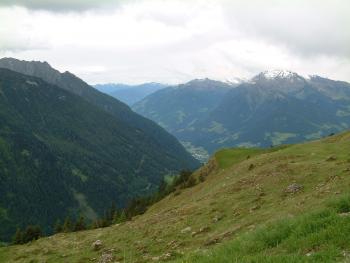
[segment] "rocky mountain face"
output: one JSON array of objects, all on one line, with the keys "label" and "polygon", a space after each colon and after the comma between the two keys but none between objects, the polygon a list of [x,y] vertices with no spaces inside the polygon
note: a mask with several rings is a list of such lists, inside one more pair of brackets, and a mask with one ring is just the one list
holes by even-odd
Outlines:
[{"label": "rocky mountain face", "polygon": [[[227,86],[228,84],[206,81],[203,87],[212,86],[211,93],[202,93],[201,102],[193,101],[186,106],[183,105],[183,97],[190,101],[201,89],[192,87],[191,82],[183,86],[182,93],[182,98],[177,95],[177,91],[181,87],[171,87],[164,91],[159,91],[147,97],[142,101],[136,104],[134,108],[137,112],[154,120],[165,128],[191,149],[203,149],[210,154],[220,148],[236,146],[252,146],[267,147],[284,143],[294,143],[317,138],[346,129],[350,126],[350,84],[345,82],[331,80],[317,76],[313,76],[306,78],[293,72],[282,70],[274,70],[260,73],[250,80],[240,84],[222,89],[217,87]],[[170,106],[166,111],[164,101]],[[192,112],[202,112],[193,117]],[[177,109],[181,106],[181,112]]]},{"label": "rocky mountain face", "polygon": [[[9,240],[17,228],[32,224],[39,224],[49,233],[56,218],[63,220],[66,215],[76,216],[81,213],[88,219],[93,219],[103,214],[113,201],[120,207],[133,197],[149,193],[156,189],[165,176],[183,169],[193,169],[198,166],[198,162],[186,152],[173,136],[169,135],[154,123],[136,115],[125,105],[116,101],[125,110],[124,114],[135,115],[134,120],[143,120],[141,124],[129,125],[123,118],[111,113],[118,112],[116,108],[105,110],[98,103],[94,104],[80,96],[45,81],[39,78],[0,68],[0,225],[0,240]],[[146,132],[141,126],[151,128]],[[108,99],[107,103],[114,100],[106,95]],[[79,81],[76,77],[72,77],[75,81]],[[160,139],[156,139],[157,131]]]}]

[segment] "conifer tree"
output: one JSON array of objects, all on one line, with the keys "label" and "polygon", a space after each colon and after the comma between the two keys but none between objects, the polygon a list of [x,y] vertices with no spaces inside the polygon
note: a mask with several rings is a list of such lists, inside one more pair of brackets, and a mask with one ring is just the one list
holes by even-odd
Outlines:
[{"label": "conifer tree", "polygon": [[72,222],[70,217],[68,216],[67,216],[64,222],[63,228],[63,232],[71,232],[72,230]]},{"label": "conifer tree", "polygon": [[86,226],[84,217],[81,214],[80,216],[76,223],[75,222],[74,231],[81,231],[86,229]]},{"label": "conifer tree", "polygon": [[54,225],[54,233],[59,233],[63,231],[63,227],[60,220],[58,219]]},{"label": "conifer tree", "polygon": [[118,223],[119,214],[118,210],[116,210],[113,215],[113,220],[112,218],[113,223]]},{"label": "conifer tree", "polygon": [[112,202],[112,204],[110,210],[108,214],[108,220],[112,222],[113,220],[113,218],[115,214],[117,209],[116,206],[115,202]]},{"label": "conifer tree", "polygon": [[21,228],[17,228],[16,232],[13,238],[13,244],[22,244],[23,242],[23,232],[19,229]]},{"label": "conifer tree", "polygon": [[124,208],[120,214],[120,215],[118,219],[118,223],[121,223],[127,221],[127,217]]},{"label": "conifer tree", "polygon": [[40,226],[36,225],[30,225],[26,227],[26,229],[23,234],[22,242],[25,243],[29,242],[33,240],[36,240],[42,236],[42,232]]}]

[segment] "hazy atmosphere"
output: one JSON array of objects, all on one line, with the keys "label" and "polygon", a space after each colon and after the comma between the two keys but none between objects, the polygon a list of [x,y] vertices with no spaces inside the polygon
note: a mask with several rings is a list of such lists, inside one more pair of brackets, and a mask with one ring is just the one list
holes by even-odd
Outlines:
[{"label": "hazy atmosphere", "polygon": [[133,84],[154,81],[164,83],[180,83],[196,78],[209,78],[221,80],[232,80],[236,78],[249,78],[263,70],[272,69],[288,69],[304,75],[316,74],[335,79],[350,81],[350,15],[350,6],[347,0],[273,1],[275,0],[259,1],[192,0],[188,1],[175,0],[93,1],[37,1],[1,0],[0,5],[0,18],[2,25],[0,29],[0,57],[14,57],[19,59],[47,61],[53,66],[62,71],[68,70],[78,75],[90,84],[112,82]]},{"label": "hazy atmosphere", "polygon": [[350,0],[0,0],[0,263],[122,263],[295,263],[302,262],[317,263],[350,262]]}]

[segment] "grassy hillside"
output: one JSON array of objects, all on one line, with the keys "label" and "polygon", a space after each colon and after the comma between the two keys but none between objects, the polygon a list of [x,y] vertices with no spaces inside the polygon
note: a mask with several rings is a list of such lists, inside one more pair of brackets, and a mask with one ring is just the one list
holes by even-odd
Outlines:
[{"label": "grassy hillside", "polygon": [[211,251],[203,251],[204,253],[193,254],[184,259],[178,260],[177,262],[195,263],[218,262],[338,262],[349,262],[350,258],[348,248],[350,244],[350,239],[348,235],[350,228],[350,222],[349,218],[350,212],[350,197],[345,197],[330,204],[328,208],[324,209],[295,218],[281,220],[247,233]]},{"label": "grassy hillside", "polygon": [[[349,196],[350,172],[350,133],[345,133],[319,141],[264,150],[227,149],[217,153],[208,164],[194,174],[199,183],[192,188],[180,189],[153,206],[143,215],[135,217],[132,221],[102,229],[66,234],[60,234],[20,246],[13,246],[0,249],[0,261],[9,262],[108,262],[154,262],[158,261],[193,262],[331,262],[348,260],[350,240],[347,234],[350,228],[350,200]],[[90,245],[97,240],[102,240],[103,247],[95,252]]]}]

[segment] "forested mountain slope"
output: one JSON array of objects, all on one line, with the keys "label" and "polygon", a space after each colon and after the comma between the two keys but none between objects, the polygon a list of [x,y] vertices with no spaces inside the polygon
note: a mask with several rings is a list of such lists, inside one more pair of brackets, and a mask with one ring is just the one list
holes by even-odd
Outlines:
[{"label": "forested mountain slope", "polygon": [[180,143],[176,139],[176,138],[152,121],[141,116],[132,111],[127,105],[114,98],[99,91],[89,85],[68,71],[61,73],[50,66],[47,62],[31,61],[23,61],[12,58],[2,58],[0,61],[0,68],[5,68],[24,74],[38,77],[49,83],[56,85],[59,87],[77,95],[81,97],[92,104],[114,116],[117,121],[123,122],[128,126],[138,129],[143,135],[148,137],[147,140],[151,141],[155,144],[158,144],[160,151],[165,151],[169,155],[173,156],[174,162],[178,162],[180,164],[188,163],[191,167],[196,167],[198,164],[184,149]]},{"label": "forested mountain slope", "polygon": [[92,219],[101,214],[115,201],[121,207],[134,196],[146,194],[156,189],[165,175],[184,169],[193,169],[198,164],[191,158],[187,157],[181,145],[177,156],[141,130],[129,125],[105,111],[74,94],[40,79],[5,69],[0,69],[0,209],[0,238],[8,240],[18,227],[30,224],[39,224],[48,231],[56,219],[64,217],[69,214],[73,216],[82,213],[88,218]]}]

